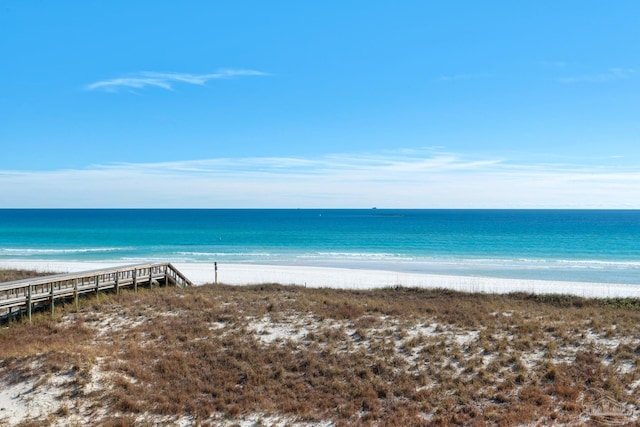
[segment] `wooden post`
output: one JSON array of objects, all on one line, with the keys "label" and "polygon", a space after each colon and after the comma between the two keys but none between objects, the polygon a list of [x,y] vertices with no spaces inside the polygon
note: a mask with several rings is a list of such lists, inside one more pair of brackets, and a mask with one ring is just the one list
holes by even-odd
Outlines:
[{"label": "wooden post", "polygon": [[30,284],[28,285],[27,304],[27,310],[28,320],[31,324],[32,316],[32,285]]},{"label": "wooden post", "polygon": [[95,278],[95,285],[96,299],[100,298],[99,297],[99,275],[96,275]]},{"label": "wooden post", "polygon": [[120,294],[119,293],[119,272],[116,272],[115,281],[115,285],[116,295]]},{"label": "wooden post", "polygon": [[77,312],[78,310],[78,280],[80,280],[76,278],[74,282],[74,292],[75,306]]},{"label": "wooden post", "polygon": [[137,268],[134,268],[133,273],[133,280],[134,292],[137,293]]},{"label": "wooden post", "polygon": [[214,262],[215,278],[215,283],[217,286],[218,282],[218,269],[217,262]]},{"label": "wooden post", "polygon": [[50,301],[51,315],[53,318],[54,314],[54,288],[55,282],[51,282],[50,289]]},{"label": "wooden post", "polygon": [[150,289],[152,287],[153,275],[153,271],[151,265],[149,268],[149,285]]}]

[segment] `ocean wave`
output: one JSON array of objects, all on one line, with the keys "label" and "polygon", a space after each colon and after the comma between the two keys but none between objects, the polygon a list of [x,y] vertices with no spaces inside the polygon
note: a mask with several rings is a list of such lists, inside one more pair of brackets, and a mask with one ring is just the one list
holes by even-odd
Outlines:
[{"label": "ocean wave", "polygon": [[249,256],[264,257],[271,257],[276,254],[265,252],[209,252],[187,251],[176,252],[177,255],[186,256],[209,257],[245,257]]},{"label": "ocean wave", "polygon": [[248,262],[281,262],[308,263],[315,264],[319,262],[328,263],[359,263],[368,264],[372,262],[391,263],[401,263],[406,266],[414,265],[426,268],[446,267],[456,269],[484,269],[505,268],[531,270],[631,270],[640,269],[640,261],[626,260],[607,260],[516,258],[449,256],[422,256],[421,255],[384,252],[316,251],[318,252],[276,251],[271,252],[261,251],[252,252],[248,251],[229,252],[213,251],[182,251],[166,254],[170,257],[175,256],[187,261],[197,261],[220,260]]},{"label": "ocean wave", "polygon": [[305,253],[296,255],[296,258],[301,259],[316,259],[337,258],[341,258],[369,260],[375,259],[376,260],[405,260],[409,261],[417,259],[413,256],[393,253],[378,253],[356,252],[318,252],[314,253]]},{"label": "ocean wave", "polygon": [[64,249],[42,248],[0,248],[0,255],[12,256],[47,255],[86,253],[96,253],[113,252],[127,250],[132,248],[112,247],[103,247],[99,248],[68,248]]},{"label": "ocean wave", "polygon": [[[574,268],[578,269],[582,268],[587,269],[640,269],[640,261],[622,260],[605,260],[565,259],[551,259],[519,258],[460,258],[456,259],[451,259],[444,262],[459,263],[466,263],[472,265],[525,266],[529,266],[533,268]],[[433,262],[441,262],[444,260],[434,259]]]}]

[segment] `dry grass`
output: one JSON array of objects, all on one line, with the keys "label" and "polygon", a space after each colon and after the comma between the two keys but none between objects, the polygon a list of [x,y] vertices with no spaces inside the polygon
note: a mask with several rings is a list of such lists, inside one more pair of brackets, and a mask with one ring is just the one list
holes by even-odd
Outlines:
[{"label": "dry grass", "polygon": [[45,276],[50,275],[55,273],[47,272],[40,272],[32,270],[4,270],[0,269],[0,283],[31,278]]},{"label": "dry grass", "polygon": [[195,425],[232,425],[251,418],[254,425],[368,425],[391,426],[450,425],[588,425],[589,413],[602,394],[625,406],[629,420],[635,420],[640,389],[640,313],[638,300],[591,300],[568,296],[502,295],[465,294],[444,290],[391,289],[368,291],[299,288],[274,285],[235,287],[219,285],[186,289],[162,288],[84,300],[78,313],[70,306],[61,308],[53,320],[43,313],[31,325],[16,323],[0,331],[0,373],[6,384],[32,380],[44,386],[60,375],[67,379],[60,391],[61,404],[55,413],[25,420],[25,424],[64,425],[79,420],[97,425],[145,425],[170,423],[180,419]]}]

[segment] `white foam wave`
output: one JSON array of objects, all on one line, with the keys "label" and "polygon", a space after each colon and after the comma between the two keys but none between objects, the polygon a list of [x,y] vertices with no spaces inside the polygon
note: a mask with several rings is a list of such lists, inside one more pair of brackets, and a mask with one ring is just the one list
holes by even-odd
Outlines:
[{"label": "white foam wave", "polygon": [[177,255],[186,256],[211,257],[242,257],[240,256],[249,257],[253,256],[258,257],[271,257],[275,255],[273,253],[263,252],[208,252],[186,251],[181,251],[176,253]]},{"label": "white foam wave", "polygon": [[296,255],[296,258],[303,259],[317,259],[338,258],[342,259],[346,258],[351,259],[360,259],[365,260],[369,259],[382,260],[412,260],[416,259],[415,257],[406,255],[390,253],[374,253],[352,252],[317,252],[315,253],[308,253]]},{"label": "white foam wave", "polygon": [[71,248],[63,249],[41,248],[0,248],[0,255],[13,256],[36,255],[49,255],[64,254],[87,253],[92,253],[115,252],[129,249],[131,248],[111,247],[103,247],[99,248]]},{"label": "white foam wave", "polygon": [[[532,268],[582,268],[586,269],[590,268],[595,269],[640,269],[640,261],[634,261],[596,260],[574,259],[576,260],[566,259],[542,259],[520,258],[513,259],[499,258],[459,258],[448,262],[475,264],[473,265],[496,265],[503,266],[507,265],[518,266],[529,266]],[[435,262],[444,262],[440,259],[434,259]]]}]

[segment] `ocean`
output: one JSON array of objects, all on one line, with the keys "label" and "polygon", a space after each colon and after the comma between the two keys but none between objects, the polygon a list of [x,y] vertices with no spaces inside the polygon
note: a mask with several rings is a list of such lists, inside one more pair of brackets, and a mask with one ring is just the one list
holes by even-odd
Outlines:
[{"label": "ocean", "polygon": [[640,210],[467,210],[313,209],[0,209],[0,261],[118,261],[124,264],[153,261],[186,262],[205,262],[384,269],[393,271],[487,277],[640,284]]}]

